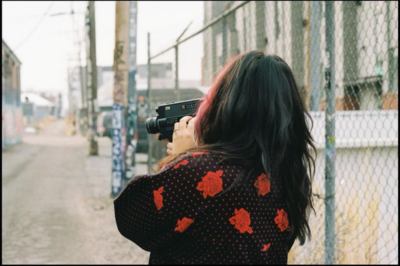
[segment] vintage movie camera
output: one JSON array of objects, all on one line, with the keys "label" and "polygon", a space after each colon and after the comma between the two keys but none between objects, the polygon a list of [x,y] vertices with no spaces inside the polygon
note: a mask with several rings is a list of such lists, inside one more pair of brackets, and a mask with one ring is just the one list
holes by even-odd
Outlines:
[{"label": "vintage movie camera", "polygon": [[149,134],[155,134],[159,133],[159,140],[167,139],[172,143],[172,138],[174,127],[174,123],[179,122],[180,119],[185,116],[190,116],[195,117],[198,105],[199,105],[202,99],[194,99],[185,101],[173,102],[160,105],[156,110],[158,116],[149,118],[145,122],[147,130]]}]

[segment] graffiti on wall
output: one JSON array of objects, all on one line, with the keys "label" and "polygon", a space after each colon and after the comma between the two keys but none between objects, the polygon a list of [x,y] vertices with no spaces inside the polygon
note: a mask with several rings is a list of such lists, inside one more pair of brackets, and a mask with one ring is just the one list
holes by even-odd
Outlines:
[{"label": "graffiti on wall", "polygon": [[114,104],[112,111],[112,194],[116,196],[121,189],[122,185],[122,181],[124,170],[124,162],[123,158],[124,150],[123,146],[124,142],[123,133],[123,123],[124,125],[123,116],[123,107],[119,104]]},{"label": "graffiti on wall", "polygon": [[3,105],[2,120],[2,147],[9,146],[21,142],[22,138],[23,124],[22,112],[21,107],[19,107],[8,105]]}]

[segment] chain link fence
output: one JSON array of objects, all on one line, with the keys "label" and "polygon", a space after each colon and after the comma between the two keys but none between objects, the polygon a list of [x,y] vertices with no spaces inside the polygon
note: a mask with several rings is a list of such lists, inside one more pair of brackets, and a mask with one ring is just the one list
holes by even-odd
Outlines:
[{"label": "chain link fence", "polygon": [[[211,85],[216,76],[230,58],[238,54],[257,49],[282,57],[291,67],[314,123],[312,132],[318,151],[313,189],[316,214],[312,213],[309,220],[313,238],[302,246],[296,241],[289,254],[288,262],[296,264],[398,264],[398,2],[384,1],[350,1],[346,2],[282,1],[204,1],[204,26],[191,34],[156,51],[151,50],[148,68],[150,74],[148,80],[149,86],[150,116],[156,116],[155,109],[159,104],[175,100],[186,100],[201,97]],[[166,155],[165,145],[149,135],[149,168],[154,167],[157,161]],[[171,62],[174,68],[168,74],[169,81],[163,80],[162,74],[154,70],[159,62]],[[197,72],[199,79],[195,82],[186,82],[180,75],[186,71]],[[185,53],[194,57],[184,62],[179,55]]]}]

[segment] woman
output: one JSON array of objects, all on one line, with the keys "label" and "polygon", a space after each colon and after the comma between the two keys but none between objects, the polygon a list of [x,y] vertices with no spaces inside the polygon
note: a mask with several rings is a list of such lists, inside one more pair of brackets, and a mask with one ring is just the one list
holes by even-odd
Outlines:
[{"label": "woman", "polygon": [[150,264],[202,264],[258,264],[263,263],[286,264],[288,253],[296,237],[303,244],[311,234],[307,219],[309,211],[313,207],[311,185],[315,160],[310,154],[309,148],[316,152],[305,117],[310,117],[305,108],[290,68],[281,58],[255,51],[234,57],[219,75],[197,111],[196,118],[184,117],[175,125],[173,143],[166,144],[169,156],[160,161],[160,171],[154,175],[136,176],[126,187],[115,201],[116,220],[120,233],[150,253]]}]

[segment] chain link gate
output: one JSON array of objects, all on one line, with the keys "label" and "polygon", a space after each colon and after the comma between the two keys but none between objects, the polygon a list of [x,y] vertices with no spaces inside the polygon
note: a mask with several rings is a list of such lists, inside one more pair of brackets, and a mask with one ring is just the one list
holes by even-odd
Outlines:
[{"label": "chain link gate", "polygon": [[[318,151],[316,163],[316,172],[313,183],[313,197],[316,213],[311,213],[309,222],[313,238],[302,246],[296,241],[289,254],[288,263],[303,264],[345,264],[349,263],[374,264],[398,264],[398,3],[389,1],[350,1],[346,2],[286,1],[204,1],[204,25],[188,36],[152,49],[148,60],[150,116],[156,116],[155,109],[159,104],[178,99],[185,100],[201,97],[227,61],[235,55],[256,49],[282,57],[291,67],[305,102],[313,118],[312,132]],[[165,145],[149,135],[149,169],[154,168],[157,161],[166,155]],[[199,71],[199,84],[184,84],[183,74],[188,71]],[[171,62],[175,68],[169,77],[160,77],[160,62]],[[190,64],[180,60],[178,52],[188,51],[193,58]],[[186,22],[178,27],[183,31]]]}]

